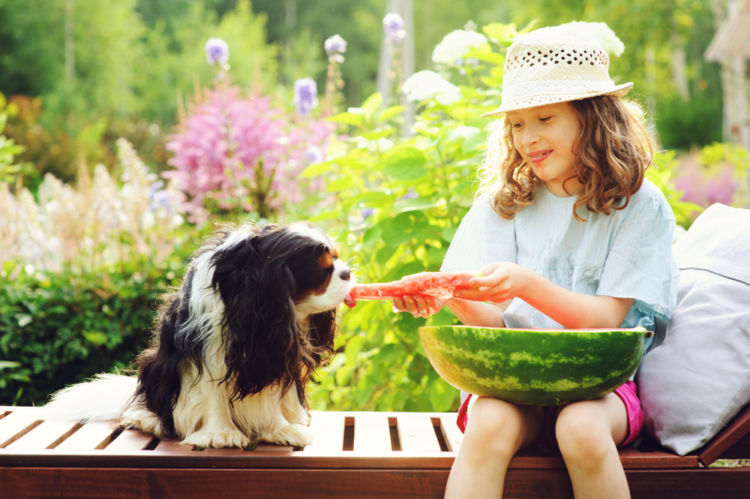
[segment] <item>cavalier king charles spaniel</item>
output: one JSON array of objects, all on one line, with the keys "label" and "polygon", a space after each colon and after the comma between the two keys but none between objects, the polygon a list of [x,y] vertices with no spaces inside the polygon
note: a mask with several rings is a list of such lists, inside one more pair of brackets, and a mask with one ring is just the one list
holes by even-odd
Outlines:
[{"label": "cavalier king charles spaniel", "polygon": [[121,426],[132,426],[160,437],[179,437],[186,444],[202,447],[247,447],[259,441],[302,447],[311,442],[305,386],[315,370],[333,354],[337,307],[343,302],[350,304],[351,272],[324,234],[302,222],[283,226],[256,227],[248,225],[219,231],[214,239],[194,254],[179,290],[168,298],[159,312],[152,346],[141,353],[137,361],[137,377],[106,374],[59,391],[45,407],[53,415],[79,419],[119,419]]}]

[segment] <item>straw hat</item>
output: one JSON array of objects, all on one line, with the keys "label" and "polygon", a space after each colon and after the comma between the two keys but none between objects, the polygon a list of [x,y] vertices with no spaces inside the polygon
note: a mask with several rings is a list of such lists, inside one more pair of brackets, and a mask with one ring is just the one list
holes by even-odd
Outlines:
[{"label": "straw hat", "polygon": [[605,23],[574,22],[558,26],[542,28],[520,36],[508,49],[504,66],[502,104],[499,108],[481,116],[493,116],[515,110],[562,102],[577,100],[603,95],[624,96],[633,86],[632,82],[616,85],[608,75],[609,62],[608,49],[618,56],[624,49],[624,45]]}]

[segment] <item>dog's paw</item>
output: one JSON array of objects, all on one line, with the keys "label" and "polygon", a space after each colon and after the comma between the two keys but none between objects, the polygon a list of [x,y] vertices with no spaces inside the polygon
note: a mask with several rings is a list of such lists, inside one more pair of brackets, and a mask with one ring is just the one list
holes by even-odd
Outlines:
[{"label": "dog's paw", "polygon": [[122,428],[129,428],[133,427],[156,436],[162,438],[164,434],[163,427],[159,418],[152,412],[146,409],[140,408],[130,408],[123,413],[118,422],[118,426]]},{"label": "dog's paw", "polygon": [[289,414],[286,413],[284,414],[289,423],[302,425],[309,426],[311,419],[311,414],[308,410],[301,406],[296,406],[293,411],[289,411]]},{"label": "dog's paw", "polygon": [[290,424],[285,426],[265,440],[269,441],[271,443],[282,445],[289,445],[298,448],[303,448],[312,443],[313,439],[312,432],[310,428],[306,426],[298,424]]},{"label": "dog's paw", "polygon": [[219,431],[213,431],[204,429],[190,434],[186,436],[182,443],[188,445],[192,445],[197,447],[206,448],[212,447],[215,448],[232,447],[245,448],[250,446],[251,440],[243,433],[236,429],[227,428]]}]

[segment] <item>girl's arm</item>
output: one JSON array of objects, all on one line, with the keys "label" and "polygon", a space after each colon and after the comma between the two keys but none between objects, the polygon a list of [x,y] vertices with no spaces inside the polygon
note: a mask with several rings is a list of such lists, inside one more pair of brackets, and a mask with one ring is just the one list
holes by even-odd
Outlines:
[{"label": "girl's arm", "polygon": [[486,303],[456,298],[454,298],[446,303],[448,307],[464,325],[472,326],[491,327],[504,327],[503,313],[510,303],[510,300],[500,303]]},{"label": "girl's arm", "polygon": [[456,296],[462,298],[500,303],[516,297],[520,298],[566,328],[594,328],[617,327],[621,325],[634,299],[590,295],[574,292],[557,285],[533,272],[514,263],[503,262],[488,265],[482,272],[484,276],[473,278],[471,282],[476,288],[457,291]]},{"label": "girl's arm", "polygon": [[502,315],[504,311],[510,303],[510,299],[501,303],[488,303],[452,297],[448,302],[443,302],[433,298],[421,295],[406,295],[401,297],[394,297],[393,302],[394,308],[399,311],[409,312],[416,317],[428,317],[440,311],[443,306],[447,306],[464,325],[488,327],[503,327],[504,323]]}]

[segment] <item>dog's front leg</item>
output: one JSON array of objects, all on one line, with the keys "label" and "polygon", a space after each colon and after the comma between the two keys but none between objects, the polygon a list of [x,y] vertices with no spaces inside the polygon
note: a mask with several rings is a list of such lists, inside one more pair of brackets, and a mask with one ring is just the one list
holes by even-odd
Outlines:
[{"label": "dog's front leg", "polygon": [[250,395],[235,404],[235,410],[234,415],[238,425],[246,431],[257,436],[259,440],[281,445],[290,445],[301,449],[312,442],[312,434],[309,426],[309,416],[306,410],[300,403],[293,388],[282,395],[279,386],[270,386],[256,394]]},{"label": "dog's front leg", "polygon": [[250,446],[252,440],[237,428],[233,422],[230,398],[223,386],[203,375],[194,386],[191,381],[184,382],[179,398],[174,411],[174,420],[176,429],[179,435],[184,436],[182,443],[204,448],[209,447],[238,447],[242,448]]}]

